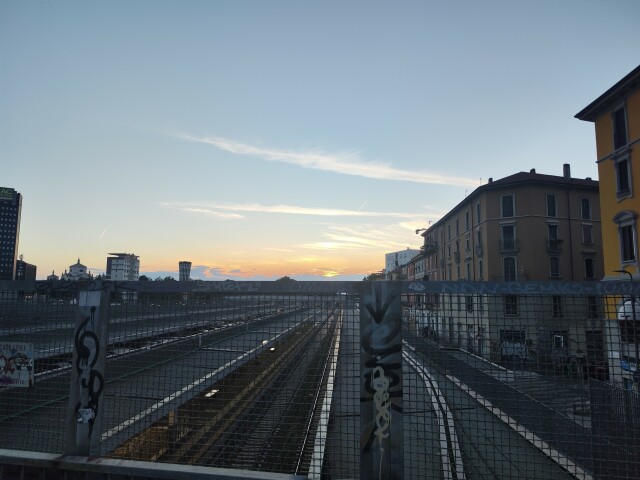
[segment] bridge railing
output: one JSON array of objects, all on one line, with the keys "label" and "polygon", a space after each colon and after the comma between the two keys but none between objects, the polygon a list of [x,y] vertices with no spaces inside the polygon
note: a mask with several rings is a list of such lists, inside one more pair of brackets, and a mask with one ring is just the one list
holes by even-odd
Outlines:
[{"label": "bridge railing", "polygon": [[0,433],[0,462],[7,472],[20,468],[51,469],[55,458],[60,469],[91,472],[91,461],[65,460],[100,458],[105,472],[120,462],[135,462],[169,470],[184,465],[317,478],[528,477],[634,478],[640,467],[640,406],[637,369],[640,307],[638,286],[631,282],[548,283],[490,282],[162,282],[0,282]]}]

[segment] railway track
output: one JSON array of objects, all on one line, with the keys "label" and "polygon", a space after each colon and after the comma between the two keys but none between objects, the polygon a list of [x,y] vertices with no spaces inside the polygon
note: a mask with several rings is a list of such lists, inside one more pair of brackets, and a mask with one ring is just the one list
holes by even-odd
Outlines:
[{"label": "railway track", "polygon": [[301,474],[308,472],[321,406],[320,399],[326,386],[328,363],[335,360],[330,357],[340,314],[336,312],[325,317],[322,321],[302,322],[272,346],[157,422],[111,452],[111,457],[190,464]]}]

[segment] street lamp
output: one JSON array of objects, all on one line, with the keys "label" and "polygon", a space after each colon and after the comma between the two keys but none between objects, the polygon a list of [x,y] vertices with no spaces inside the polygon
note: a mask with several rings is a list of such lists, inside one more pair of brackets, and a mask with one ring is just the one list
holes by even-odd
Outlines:
[{"label": "street lamp", "polygon": [[[415,234],[417,234],[423,231],[426,231],[430,228],[428,227],[424,228],[419,228],[415,230]],[[428,221],[428,225],[430,226],[433,222],[434,221]]]},{"label": "street lamp", "polygon": [[634,281],[632,273],[624,269],[616,270],[612,272],[619,273],[623,273],[629,275],[630,280],[631,284],[631,298],[632,320],[632,329],[633,339],[635,350],[635,356],[636,374],[639,370],[639,366],[640,360],[638,340],[636,334],[636,319],[635,302],[634,285]]}]

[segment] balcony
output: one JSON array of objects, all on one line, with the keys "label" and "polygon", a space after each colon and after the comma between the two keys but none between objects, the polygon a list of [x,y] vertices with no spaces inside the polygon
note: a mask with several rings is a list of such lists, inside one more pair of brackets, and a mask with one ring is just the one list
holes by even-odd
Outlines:
[{"label": "balcony", "polygon": [[500,251],[504,253],[505,252],[509,252],[513,253],[518,251],[518,243],[516,238],[510,237],[506,237],[501,239],[500,240]]},{"label": "balcony", "polygon": [[483,255],[483,248],[482,244],[477,244],[475,247],[475,252],[477,257],[482,257]]},{"label": "balcony", "polygon": [[430,255],[431,254],[436,253],[438,246],[437,242],[426,242],[421,248],[422,252],[426,255]]},{"label": "balcony", "polygon": [[552,252],[561,252],[562,250],[562,244],[563,240],[561,239],[547,239],[546,242],[546,247],[547,251]]}]

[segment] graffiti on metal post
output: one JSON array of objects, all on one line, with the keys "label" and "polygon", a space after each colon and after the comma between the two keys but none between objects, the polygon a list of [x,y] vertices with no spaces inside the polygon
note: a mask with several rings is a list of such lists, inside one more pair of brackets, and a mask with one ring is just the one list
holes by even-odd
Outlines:
[{"label": "graffiti on metal post", "polygon": [[361,448],[364,460],[363,467],[376,478],[391,478],[396,476],[398,464],[401,460],[401,454],[394,449],[401,449],[402,408],[401,353],[401,318],[399,306],[399,293],[391,290],[382,303],[380,292],[375,292],[365,306],[365,313],[361,318],[362,361],[362,379],[363,383],[361,400],[362,418]]},{"label": "graffiti on metal post", "polygon": [[94,368],[97,362],[101,347],[98,337],[95,332],[96,307],[91,307],[91,312],[77,328],[75,334],[75,346],[77,354],[75,368],[77,372],[80,391],[80,401],[75,405],[76,417],[78,423],[88,424],[88,438],[92,437],[94,422],[98,412],[100,399],[104,386],[104,379],[101,373]]}]

